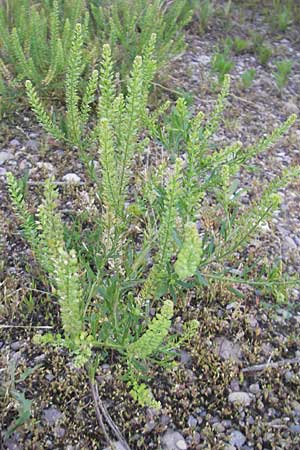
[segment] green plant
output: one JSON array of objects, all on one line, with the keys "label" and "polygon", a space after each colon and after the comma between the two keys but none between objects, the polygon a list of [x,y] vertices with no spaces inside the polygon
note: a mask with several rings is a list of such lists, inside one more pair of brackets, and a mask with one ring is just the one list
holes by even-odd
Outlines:
[{"label": "green plant", "polygon": [[201,34],[206,31],[207,28],[209,23],[215,12],[215,6],[213,1],[211,0],[190,0],[190,5],[199,24],[199,31]]},{"label": "green plant", "polygon": [[240,37],[235,37],[233,41],[233,49],[236,54],[241,54],[245,52],[249,49],[249,41],[244,39],[238,38]]},{"label": "green plant", "polygon": [[289,60],[283,60],[276,63],[277,72],[274,75],[277,87],[279,87],[278,88],[280,92],[284,88],[288,81],[288,79],[293,67],[293,61]]},{"label": "green plant", "polygon": [[[82,27],[77,23],[71,45],[70,55],[65,84],[66,113],[56,120],[45,109],[31,81],[27,80],[26,87],[29,101],[39,121],[48,133],[52,134],[56,139],[65,141],[68,145],[78,147],[83,158],[86,156],[85,150],[95,142],[99,134],[104,141],[111,132],[105,121],[113,115],[118,117],[122,112],[124,107],[134,109],[134,116],[136,121],[136,115],[142,114],[146,99],[146,93],[149,88],[149,84],[157,68],[152,58],[155,42],[155,35],[152,35],[148,48],[146,48],[143,69],[141,65],[141,58],[136,58],[134,65],[132,78],[127,87],[132,96],[128,96],[128,101],[135,101],[134,105],[125,105],[123,95],[116,95],[116,89],[112,87],[113,77],[113,66],[110,47],[106,45],[103,48],[103,61],[100,72],[100,80],[98,71],[94,70],[87,83],[82,99],[80,99],[79,85],[81,74],[83,51]],[[102,88],[102,94],[98,103],[98,125],[102,120],[102,124],[93,128],[89,127],[91,105],[95,100],[95,96],[98,85]],[[104,147],[107,157],[107,164],[113,163],[110,159],[110,149]],[[123,144],[130,148],[132,136]],[[109,102],[115,94],[113,105]],[[135,125],[131,123],[132,133],[135,129]]]},{"label": "green plant", "polygon": [[292,7],[293,2],[287,1],[289,2],[283,2],[279,0],[273,0],[272,10],[269,15],[269,19],[272,30],[275,31],[279,30],[281,32],[285,32],[289,25],[291,24],[293,16]]},{"label": "green plant", "polygon": [[6,431],[4,431],[3,436],[7,439],[21,426],[29,420],[31,416],[31,412],[32,400],[26,398],[25,394],[18,385],[26,380],[34,371],[38,369],[38,365],[32,368],[28,368],[23,371],[17,378],[16,375],[16,360],[11,360],[8,364],[6,377],[3,377],[3,382],[0,388],[0,397],[14,400],[13,401],[13,405],[17,412],[17,418],[14,420],[12,422]]},{"label": "green plant", "polygon": [[249,89],[251,86],[253,82],[256,75],[256,70],[252,68],[245,71],[241,76],[242,84],[244,89]]},{"label": "green plant", "polygon": [[152,34],[155,33],[157,37],[156,45],[154,54],[158,67],[162,68],[175,56],[184,50],[185,46],[183,28],[191,19],[192,14],[188,4],[188,0],[177,0],[173,1],[168,4],[162,0],[155,0],[151,2],[144,0],[117,0],[113,2],[109,0],[100,1],[98,0],[93,0],[90,5],[91,15],[93,20],[95,37],[98,39],[100,34],[100,42],[108,42],[112,50],[113,57],[115,61],[122,79],[127,76],[132,65],[134,58],[138,55],[142,54],[149,41]]},{"label": "green plant", "polygon": [[258,60],[261,65],[267,65],[268,62],[272,55],[272,49],[269,47],[265,45],[261,45],[256,51],[256,53]]},{"label": "green plant", "polygon": [[[59,197],[53,180],[45,181],[44,198],[35,216],[29,213],[24,197],[24,190],[12,174],[7,175],[8,186],[12,202],[24,233],[59,303],[63,334],[38,336],[35,341],[66,347],[74,354],[77,365],[86,367],[92,384],[99,360],[112,351],[117,352],[127,367],[124,378],[129,385],[134,398],[144,405],[159,406],[146,384],[151,367],[158,364],[166,368],[173,364],[174,350],[196,331],[197,322],[187,323],[183,337],[170,334],[174,306],[170,299],[182,299],[186,289],[207,284],[218,275],[225,282],[232,283],[227,267],[234,264],[237,252],[243,248],[262,222],[266,220],[278,206],[279,199],[275,192],[299,174],[299,168],[292,168],[267,185],[260,199],[250,205],[247,210],[242,210],[239,201],[240,191],[234,175],[257,154],[267,149],[283,135],[297,118],[292,116],[271,134],[245,150],[240,142],[218,150],[209,144],[220,122],[229,90],[229,78],[226,74],[214,110],[205,122],[203,112],[191,117],[184,99],[178,100],[176,114],[181,116],[179,123],[180,147],[177,158],[169,161],[169,170],[165,165],[150,167],[142,177],[134,173],[135,155],[144,151],[151,138],[158,139],[165,134],[164,123],[159,117],[166,114],[167,105],[151,114],[147,108],[149,90],[155,67],[152,57],[154,42],[152,37],[143,57],[136,57],[126,91],[128,95],[118,94],[109,47],[104,47],[100,73],[97,122],[92,133],[98,148],[99,170],[95,175],[99,213],[91,218],[88,212],[73,227],[65,229],[57,207]],[[67,73],[66,96],[70,98],[66,119],[71,115],[71,136],[75,135],[78,148],[84,148],[85,136],[81,133],[82,111],[78,109],[78,104],[85,105],[86,94],[81,100],[77,91],[77,77],[78,59],[70,57],[75,67],[70,66]],[[28,94],[40,123],[57,138],[59,129],[63,140],[66,136],[45,114],[31,85],[27,83]],[[197,223],[199,217],[203,217],[210,198],[214,199],[213,213],[214,225],[198,232]],[[132,226],[135,222],[139,225],[137,235],[132,235]],[[72,46],[76,44],[80,28],[78,24]],[[156,307],[156,315],[151,319],[150,306]],[[250,283],[248,279],[239,279],[240,283]]]},{"label": "green plant", "polygon": [[[80,0],[74,2],[57,0],[51,2],[45,1],[40,4],[25,0],[14,0],[10,2],[4,1],[0,6],[0,49],[1,64],[5,66],[10,79],[15,79],[19,82],[29,77],[37,85],[40,91],[58,89],[62,88],[62,81],[65,75],[74,26],[82,18],[84,39],[87,43],[88,27],[88,14],[84,12],[84,2]],[[92,54],[91,49],[87,46],[82,63],[82,72],[87,62],[91,61]]]},{"label": "green plant", "polygon": [[249,48],[257,57],[260,64],[265,65],[267,64],[269,60],[272,55],[272,51],[271,47],[267,44],[265,44],[265,38],[263,35],[256,32],[252,30],[253,31],[250,31],[251,40],[251,44]]},{"label": "green plant", "polygon": [[211,64],[213,73],[217,75],[219,84],[220,82],[221,84],[224,80],[225,75],[231,72],[232,68],[234,67],[234,63],[231,58],[230,55],[230,50],[228,46],[226,46],[222,52],[219,51],[213,56]]}]

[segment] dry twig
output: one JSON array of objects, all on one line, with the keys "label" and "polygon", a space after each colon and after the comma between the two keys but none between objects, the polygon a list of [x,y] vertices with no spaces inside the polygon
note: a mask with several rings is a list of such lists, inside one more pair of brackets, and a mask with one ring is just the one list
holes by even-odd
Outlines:
[{"label": "dry twig", "polygon": [[243,373],[249,373],[262,371],[269,368],[276,368],[292,364],[300,364],[300,358],[296,357],[294,358],[288,359],[275,362],[269,362],[262,364],[255,365],[244,368],[242,370]]}]

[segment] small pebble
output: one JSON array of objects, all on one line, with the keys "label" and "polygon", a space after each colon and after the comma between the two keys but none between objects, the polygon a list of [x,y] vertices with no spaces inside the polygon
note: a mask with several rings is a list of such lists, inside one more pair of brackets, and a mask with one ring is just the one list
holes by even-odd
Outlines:
[{"label": "small pebble", "polygon": [[43,418],[49,425],[54,424],[62,417],[62,413],[56,408],[52,407],[52,408],[45,409],[43,412]]},{"label": "small pebble", "polygon": [[296,104],[290,101],[285,104],[283,110],[284,108],[284,112],[289,115],[292,114],[298,114],[299,110],[299,109]]},{"label": "small pebble", "polygon": [[195,428],[196,427],[198,422],[197,418],[193,417],[195,416],[190,415],[188,418],[188,426],[192,428]]},{"label": "small pebble", "polygon": [[18,139],[14,139],[10,141],[9,144],[11,147],[17,147],[21,145],[20,141]]},{"label": "small pebble", "polygon": [[237,430],[234,430],[230,435],[230,444],[233,445],[239,449],[240,448],[241,448],[246,441],[246,436],[245,438],[244,434]]},{"label": "small pebble", "polygon": [[73,173],[69,173],[69,174],[64,175],[62,179],[64,181],[67,183],[72,184],[79,184],[80,182],[80,177],[77,175]]},{"label": "small pebble", "polygon": [[254,394],[258,394],[260,391],[260,387],[258,383],[254,383],[256,384],[251,384],[249,387],[249,391]]},{"label": "small pebble", "polygon": [[213,430],[218,433],[223,433],[225,430],[225,426],[223,424],[219,422],[220,423],[214,423],[212,426]]},{"label": "small pebble", "polygon": [[234,404],[238,404],[242,406],[246,406],[250,405],[251,401],[251,398],[249,394],[245,392],[233,392],[229,394],[228,399],[229,402]]},{"label": "small pebble", "polygon": [[180,432],[168,430],[164,435],[162,439],[162,442],[165,450],[185,450],[188,448],[186,443],[183,437]]},{"label": "small pebble", "polygon": [[5,151],[1,151],[0,154],[0,165],[1,165],[7,161],[13,159],[13,157],[12,153]]}]

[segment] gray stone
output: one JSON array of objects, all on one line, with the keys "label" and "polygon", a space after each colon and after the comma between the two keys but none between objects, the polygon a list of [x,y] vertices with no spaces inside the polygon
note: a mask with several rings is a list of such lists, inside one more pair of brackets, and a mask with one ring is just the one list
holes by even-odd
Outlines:
[{"label": "gray stone", "polygon": [[64,181],[67,183],[72,184],[79,184],[80,182],[80,177],[77,175],[73,173],[69,173],[69,174],[64,175],[62,179]]},{"label": "gray stone", "polygon": [[298,114],[299,110],[299,109],[296,104],[290,101],[285,104],[283,109],[286,114]]},{"label": "gray stone", "polygon": [[230,383],[230,389],[234,392],[239,392],[241,390],[240,387],[239,380],[235,378],[236,379],[233,379]]},{"label": "gray stone", "polygon": [[59,438],[63,438],[65,434],[66,430],[65,429],[61,427],[57,427],[55,430],[55,436]]},{"label": "gray stone", "polygon": [[201,64],[206,65],[210,64],[211,58],[210,56],[201,54],[197,58],[197,62]]},{"label": "gray stone", "polygon": [[13,157],[12,153],[11,153],[7,151],[1,151],[0,154],[0,165],[1,165],[5,162],[9,160],[13,159]]},{"label": "gray stone", "polygon": [[22,344],[22,342],[20,341],[15,341],[17,342],[13,342],[11,345],[11,348],[15,351],[19,350],[21,348]]},{"label": "gray stone", "polygon": [[251,398],[249,394],[245,392],[239,391],[241,392],[233,392],[229,394],[228,399],[229,402],[235,404],[246,406],[250,405],[251,402]]},{"label": "gray stone", "polygon": [[163,448],[166,450],[185,450],[188,448],[184,438],[179,432],[168,430],[164,435],[162,439]]},{"label": "gray stone", "polygon": [[218,356],[225,360],[231,360],[236,362],[240,361],[242,354],[239,344],[231,342],[231,341],[226,338],[222,337],[215,339],[215,344],[216,352]]},{"label": "gray stone", "polygon": [[192,428],[195,428],[196,427],[198,422],[197,418],[193,417],[195,416],[190,415],[188,418],[188,426]]},{"label": "gray stone", "polygon": [[226,428],[230,428],[232,425],[232,421],[228,419],[224,420],[221,421],[223,422],[221,422],[224,427]]},{"label": "gray stone", "polygon": [[295,415],[299,416],[300,414],[300,403],[298,401],[294,400],[293,402],[292,400],[292,406],[294,411],[294,415]]},{"label": "gray stone", "polygon": [[260,391],[260,387],[258,383],[254,383],[256,384],[251,384],[249,387],[249,391],[254,394],[258,394]]},{"label": "gray stone", "polygon": [[8,450],[19,450],[20,448],[16,434],[16,432],[12,437],[7,440],[4,441],[5,448]]},{"label": "gray stone", "polygon": [[244,434],[237,430],[234,430],[230,435],[230,444],[233,445],[239,449],[240,448],[241,448],[246,441],[246,436],[245,438]]},{"label": "gray stone", "polygon": [[214,423],[212,426],[213,430],[217,433],[223,433],[225,431],[225,427],[222,423],[218,422],[219,423]]},{"label": "gray stone", "polygon": [[21,145],[20,141],[18,139],[14,139],[10,141],[9,145],[12,147],[17,147]]},{"label": "gray stone", "polygon": [[187,351],[183,350],[182,350],[180,354],[180,359],[182,364],[187,365],[185,366],[190,367],[191,365],[192,360],[191,356]]},{"label": "gray stone", "polygon": [[258,322],[256,318],[255,317],[251,315],[251,316],[248,317],[248,322],[251,328],[256,328],[258,326]]},{"label": "gray stone", "polygon": [[54,424],[62,417],[62,413],[56,408],[54,407],[50,407],[52,408],[44,409],[43,412],[43,418],[49,425],[53,425]]},{"label": "gray stone", "polygon": [[292,425],[291,424],[290,429],[293,433],[295,433],[299,434],[300,432],[300,425]]},{"label": "gray stone", "polygon": [[53,165],[54,164],[52,164],[48,162],[38,162],[37,165],[37,167],[45,171],[50,173],[54,173],[56,171]]},{"label": "gray stone", "polygon": [[[125,450],[124,446],[122,445],[120,441],[117,441],[113,443],[115,448],[115,450]],[[102,450],[112,450],[112,448],[110,447],[106,447],[106,448]]]}]

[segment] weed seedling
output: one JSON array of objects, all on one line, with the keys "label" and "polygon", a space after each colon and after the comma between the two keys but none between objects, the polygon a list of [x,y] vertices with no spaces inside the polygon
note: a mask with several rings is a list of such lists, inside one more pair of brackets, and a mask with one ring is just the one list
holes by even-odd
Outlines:
[{"label": "weed seedling", "polygon": [[236,36],[233,42],[233,51],[237,54],[241,54],[246,52],[249,48],[249,41],[242,39]]},{"label": "weed seedling", "polygon": [[272,50],[269,46],[263,45],[261,45],[257,50],[257,52],[256,52],[259,63],[264,66],[268,63],[272,55]]},{"label": "weed seedling", "polygon": [[276,31],[285,32],[292,21],[292,6],[291,2],[289,2],[285,4],[280,0],[273,0],[273,8],[270,15],[270,23],[272,31]]},{"label": "weed seedling", "polygon": [[290,60],[283,60],[276,63],[277,72],[274,75],[276,83],[277,86],[280,92],[281,92],[286,85],[288,81],[289,76],[293,67],[293,62]]},{"label": "weed seedling", "polygon": [[241,77],[242,85],[243,89],[249,89],[251,86],[253,82],[256,75],[256,70],[252,68],[247,70],[241,75]]},{"label": "weed seedling", "polygon": [[234,63],[230,56],[229,48],[230,47],[226,46],[223,52],[218,52],[213,56],[212,61],[212,72],[216,74],[217,75],[219,84],[221,84],[224,80],[225,75],[231,72],[232,68],[234,67]]},{"label": "weed seedling", "polygon": [[191,7],[193,8],[194,12],[195,15],[199,23],[199,33],[201,34],[205,32],[208,26],[210,19],[213,17],[215,10],[213,2],[210,0],[191,0]]}]

